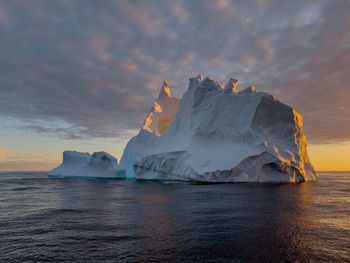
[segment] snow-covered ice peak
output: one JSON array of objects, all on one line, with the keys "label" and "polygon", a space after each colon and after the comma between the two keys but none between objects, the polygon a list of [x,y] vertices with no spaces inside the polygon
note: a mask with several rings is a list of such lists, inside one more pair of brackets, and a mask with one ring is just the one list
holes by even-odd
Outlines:
[{"label": "snow-covered ice peak", "polygon": [[221,92],[223,88],[221,84],[220,84],[215,80],[209,77],[206,77],[203,81],[199,83],[198,88],[200,88],[202,91],[207,92],[207,91],[210,92],[216,91],[217,92]]},{"label": "snow-covered ice peak", "polygon": [[189,88],[195,87],[203,81],[203,78],[202,74],[200,74],[195,77],[189,79],[189,80],[190,81]]},{"label": "snow-covered ice peak", "polygon": [[239,94],[245,94],[252,93],[256,92],[254,85],[252,85],[247,88],[240,91],[239,90]]},{"label": "snow-covered ice peak", "polygon": [[235,79],[231,78],[230,79],[226,84],[224,88],[224,92],[227,93],[236,93],[236,87],[239,81]]},{"label": "snow-covered ice peak", "polygon": [[172,123],[174,120],[177,112],[180,99],[175,97],[171,97],[171,93],[167,81],[164,81],[160,92],[158,98],[154,101],[153,106],[146,117],[145,121],[143,125],[142,129],[151,133],[153,133],[158,136],[161,136],[167,129],[170,123]]},{"label": "snow-covered ice peak", "polygon": [[162,86],[162,87],[157,100],[159,101],[160,100],[165,100],[171,97],[171,93],[169,87],[168,88],[168,83],[165,79]]}]

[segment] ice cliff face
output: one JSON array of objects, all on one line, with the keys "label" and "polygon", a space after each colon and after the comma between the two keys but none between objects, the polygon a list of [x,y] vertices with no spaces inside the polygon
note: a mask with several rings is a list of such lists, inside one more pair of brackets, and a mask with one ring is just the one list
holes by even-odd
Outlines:
[{"label": "ice cliff face", "polygon": [[82,167],[88,164],[91,157],[91,154],[74,151],[64,151],[63,154],[63,159],[62,163],[51,171],[49,173],[50,176],[67,176],[76,172]]},{"label": "ice cliff face", "polygon": [[125,171],[118,168],[118,162],[116,158],[109,154],[105,152],[96,152],[92,155],[88,153],[73,152],[71,151],[65,151],[63,154],[63,163],[48,173],[50,177],[92,177],[115,178],[125,178],[126,176]]},{"label": "ice cliff face", "polygon": [[170,90],[167,81],[164,81],[162,88],[158,97],[154,102],[154,104],[147,116],[142,128],[142,129],[159,136],[163,135],[167,129],[170,123],[171,123],[175,120],[175,116],[179,106],[179,99],[174,97],[170,97]]},{"label": "ice cliff face", "polygon": [[159,96],[154,102],[152,107],[147,115],[139,134],[131,139],[124,150],[123,155],[120,161],[120,168],[126,169],[127,175],[130,178],[136,177],[135,176],[133,165],[150,153],[148,150],[152,148],[154,144],[165,132],[168,128],[169,124],[173,122],[179,107],[180,99],[171,96],[167,81],[164,81]]},{"label": "ice cliff face", "polygon": [[[137,179],[191,180],[206,182],[299,182],[317,179],[317,175],[309,159],[306,147],[306,140],[302,130],[302,117],[291,107],[282,103],[269,94],[262,92],[256,92],[254,86],[249,87],[240,91],[236,91],[237,80],[231,79],[224,87],[214,80],[208,78],[204,79],[201,75],[190,79],[189,87],[181,100],[178,111],[176,106],[171,107],[167,104],[162,104],[162,108],[170,120],[176,115],[175,121],[160,132],[158,126],[159,120],[154,117],[157,112],[155,105],[151,110],[140,133],[129,141],[122,158],[129,167],[128,172],[130,176],[130,166],[133,164]],[[174,104],[178,103],[180,99],[174,99]],[[152,121],[147,123],[149,117]]]}]

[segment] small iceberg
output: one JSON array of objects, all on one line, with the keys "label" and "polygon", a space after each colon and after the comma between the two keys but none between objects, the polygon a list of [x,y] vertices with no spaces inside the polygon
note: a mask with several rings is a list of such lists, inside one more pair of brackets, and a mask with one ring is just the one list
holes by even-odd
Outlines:
[{"label": "small iceberg", "polygon": [[84,177],[95,178],[110,178],[123,179],[127,176],[125,170],[118,167],[118,162],[116,158],[109,154],[103,151],[101,152],[96,152],[92,154],[79,152],[75,151],[64,151],[62,164],[57,167],[49,172],[48,176],[58,178]]}]

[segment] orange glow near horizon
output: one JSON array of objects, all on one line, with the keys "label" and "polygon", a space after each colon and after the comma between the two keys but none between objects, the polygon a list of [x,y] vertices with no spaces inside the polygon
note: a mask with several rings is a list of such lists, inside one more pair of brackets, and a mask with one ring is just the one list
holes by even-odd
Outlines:
[{"label": "orange glow near horizon", "polygon": [[308,150],[311,162],[314,166],[317,171],[350,171],[350,142],[342,144],[335,144],[313,145],[309,145]]},{"label": "orange glow near horizon", "polygon": [[[15,151],[11,151],[0,147],[0,171],[25,171],[46,170],[50,170],[62,162],[62,152],[64,148],[48,150],[46,149],[41,149],[41,152],[34,155],[27,151],[19,153]],[[317,171],[350,171],[350,142],[342,144],[308,145],[308,150],[311,162]],[[124,145],[124,143],[114,147],[113,144],[109,143],[108,147],[104,144],[102,148],[107,149],[107,151],[119,159],[121,157]],[[80,145],[76,145],[76,148],[84,151],[93,152],[101,149],[94,149],[94,146]]]}]

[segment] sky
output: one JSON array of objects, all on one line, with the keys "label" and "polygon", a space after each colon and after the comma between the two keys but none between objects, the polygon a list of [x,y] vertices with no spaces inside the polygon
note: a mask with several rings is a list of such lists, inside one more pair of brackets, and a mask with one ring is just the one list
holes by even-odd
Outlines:
[{"label": "sky", "polygon": [[243,1],[217,0],[166,1],[162,0],[139,1],[41,0],[2,0],[0,7],[0,170],[50,170],[60,163],[63,150],[74,150],[91,152],[105,150],[119,159],[128,140],[138,132],[146,115],[158,93],[164,80],[168,80],[172,95],[180,97],[188,86],[188,79],[201,73],[205,76],[209,76],[224,84],[232,77],[240,81],[238,89],[254,84],[257,90],[271,93],[283,102],[293,106],[304,118],[304,130],[308,143],[310,158],[317,170],[350,170],[350,1],[332,0],[270,0]]}]

